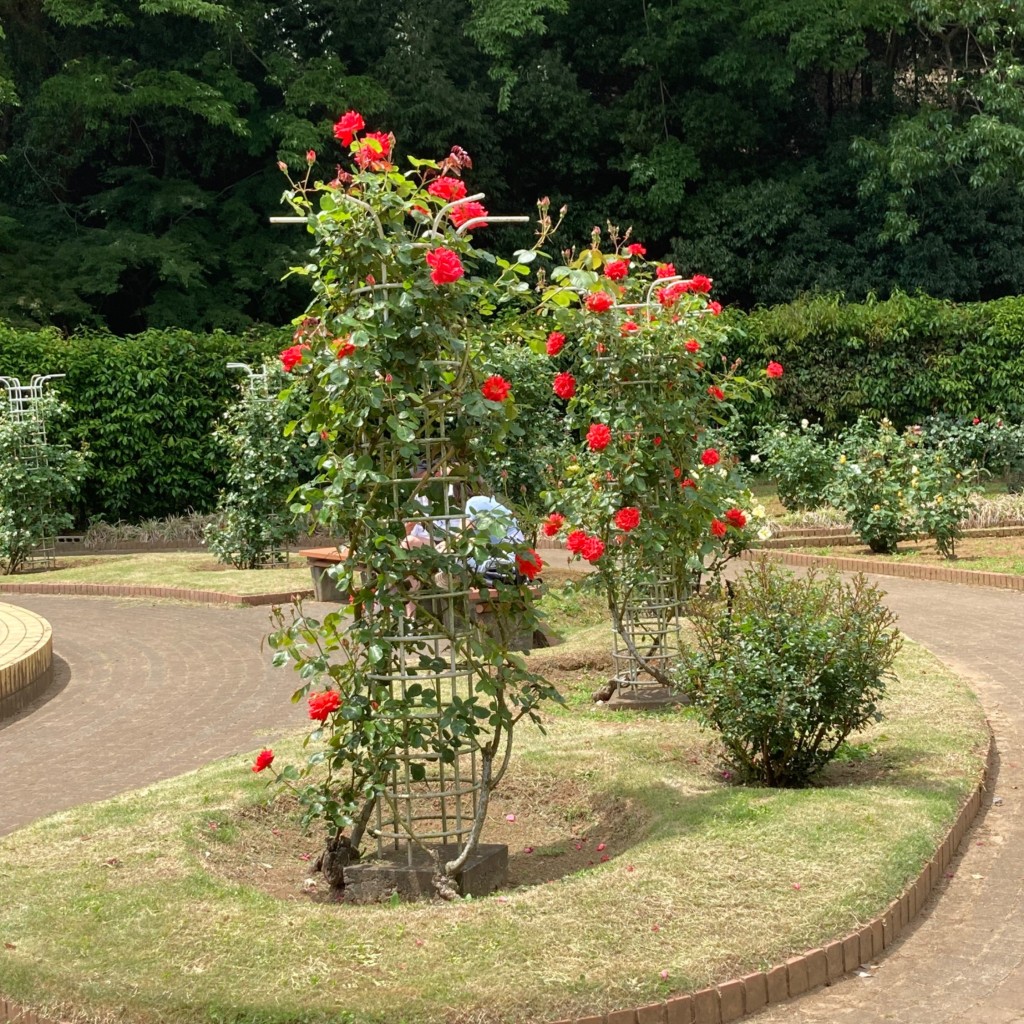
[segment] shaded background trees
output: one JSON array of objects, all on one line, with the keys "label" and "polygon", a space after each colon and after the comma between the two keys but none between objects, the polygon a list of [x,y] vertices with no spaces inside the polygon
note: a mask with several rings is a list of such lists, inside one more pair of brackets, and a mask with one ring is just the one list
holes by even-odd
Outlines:
[{"label": "shaded background trees", "polygon": [[441,153],[458,142],[486,167],[471,182],[489,193],[493,210],[529,210],[540,193],[571,205],[566,237],[578,237],[607,218],[631,224],[652,253],[713,275],[723,300],[744,305],[787,301],[803,290],[840,290],[853,299],[903,288],[955,299],[985,299],[1022,291],[1024,112],[1020,37],[1024,14],[995,0],[963,5],[941,0],[726,0],[713,6],[688,0],[390,0],[369,4],[301,0],[268,6],[249,0],[0,0],[0,317],[15,323],[107,327],[120,334],[155,326],[237,330],[253,322],[283,323],[305,302],[300,285],[279,280],[306,243],[301,232],[267,226],[281,190],[276,161],[302,166],[307,148],[318,150],[317,174],[333,176],[330,124],[343,109],[358,108],[374,126],[394,130],[410,152]]}]

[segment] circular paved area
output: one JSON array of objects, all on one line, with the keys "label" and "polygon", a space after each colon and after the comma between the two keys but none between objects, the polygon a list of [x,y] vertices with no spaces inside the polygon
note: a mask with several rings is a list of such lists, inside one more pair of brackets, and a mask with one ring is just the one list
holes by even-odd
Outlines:
[{"label": "circular paved area", "polygon": [[[43,700],[0,726],[0,835],[49,813],[172,776],[233,752],[247,752],[304,723],[303,707],[289,704],[294,675],[274,668],[259,643],[269,629],[268,609],[229,609],[84,598],[26,596],[8,601],[42,614],[53,626],[57,680]],[[878,578],[905,631],[972,680],[996,733],[998,757],[994,794],[1001,802],[984,809],[964,855],[951,867],[952,876],[906,936],[890,949],[870,978],[852,978],[751,1018],[757,1024],[1024,1024],[1024,712],[1024,594],[891,578]]]}]

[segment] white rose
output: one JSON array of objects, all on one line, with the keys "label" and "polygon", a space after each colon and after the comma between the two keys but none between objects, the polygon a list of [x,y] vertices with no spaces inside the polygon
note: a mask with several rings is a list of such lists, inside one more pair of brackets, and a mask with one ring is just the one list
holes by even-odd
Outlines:
[{"label": "white rose", "polygon": [[809,426],[809,420],[805,418],[800,421],[801,430],[802,429],[806,430]]},{"label": "white rose", "polygon": [[760,464],[761,460],[760,456],[755,453],[750,456],[750,463],[755,465]]},{"label": "white rose", "polygon": [[769,526],[762,526],[757,533],[757,540],[764,541],[770,539],[773,534]]}]

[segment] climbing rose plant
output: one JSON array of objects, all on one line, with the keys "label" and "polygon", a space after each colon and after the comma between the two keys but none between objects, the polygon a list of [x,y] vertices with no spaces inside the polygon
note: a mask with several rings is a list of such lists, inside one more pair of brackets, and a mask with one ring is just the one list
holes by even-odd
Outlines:
[{"label": "climbing rose plant", "polygon": [[[524,717],[537,721],[539,704],[556,693],[510,649],[510,624],[531,633],[536,621],[529,581],[541,570],[540,557],[523,544],[497,538],[509,533],[445,517],[463,496],[446,496],[447,484],[473,489],[516,414],[515,383],[491,371],[486,324],[529,292],[530,265],[553,226],[542,203],[535,247],[506,261],[477,246],[472,235],[490,215],[461,179],[473,163],[458,146],[442,161],[408,158],[409,171],[398,168],[394,136],[369,132],[358,112],[349,111],[334,128],[355,165],[329,182],[292,181],[285,200],[306,221],[315,241],[310,259],[291,273],[307,277],[315,297],[298,321],[293,345],[281,352],[281,365],[309,392],[304,414],[290,426],[321,450],[318,478],[292,507],[327,524],[346,546],[335,580],[349,602],[318,620],[299,612],[288,623],[281,613],[271,641],[277,664],[292,663],[302,681],[292,699],[305,702],[312,725],[305,764],[270,770],[296,790],[308,820],[326,824],[326,854],[356,857],[376,800],[388,801],[388,780],[408,761],[413,781],[426,786],[426,764],[452,764],[467,747],[476,750],[483,779],[472,834],[460,857],[435,864],[438,893],[452,895],[452,878],[479,837],[489,798],[507,766],[512,730]],[[511,567],[508,579],[493,582],[498,631],[470,633],[418,595],[437,590],[443,578],[454,592],[488,585],[477,569],[491,559]],[[444,639],[454,666],[474,681],[470,691],[446,700],[430,681],[438,676],[436,637]],[[405,527],[415,522],[445,543],[409,547]]]},{"label": "climbing rose plant", "polygon": [[[614,625],[629,647],[632,641],[622,627],[628,605],[657,580],[674,579],[682,596],[692,591],[704,575],[716,573],[751,541],[764,511],[744,488],[734,460],[712,445],[707,431],[728,421],[732,403],[749,400],[785,371],[775,360],[751,374],[727,357],[727,336],[718,319],[721,306],[710,298],[712,279],[699,274],[683,279],[671,265],[648,262],[645,248],[610,227],[606,249],[596,228],[589,245],[553,271],[544,297],[556,326],[546,340],[553,394],[564,400],[566,420],[580,439],[577,449],[555,472],[548,498],[552,512],[543,529],[548,537],[564,533],[570,553],[594,565],[605,588]],[[643,666],[666,686],[673,683],[656,665]]]}]

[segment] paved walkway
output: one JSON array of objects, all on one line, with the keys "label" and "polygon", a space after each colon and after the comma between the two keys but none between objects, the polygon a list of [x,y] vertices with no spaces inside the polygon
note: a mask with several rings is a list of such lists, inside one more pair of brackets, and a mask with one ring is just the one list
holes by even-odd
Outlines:
[{"label": "paved walkway", "polygon": [[[57,680],[47,696],[26,712],[0,725],[0,835],[49,813],[178,774],[220,756],[251,750],[304,723],[303,707],[288,703],[294,676],[271,667],[269,651],[260,652],[260,641],[269,628],[267,609],[225,609],[86,598],[29,596],[4,600],[38,612],[53,624]],[[879,577],[907,635],[927,646],[973,681],[996,732],[999,761],[994,793],[1002,802],[984,809],[966,854],[952,865],[953,878],[908,933],[886,955],[869,979],[852,978],[749,1019],[759,1024],[1024,1024],[1024,623],[1024,594]]]}]

